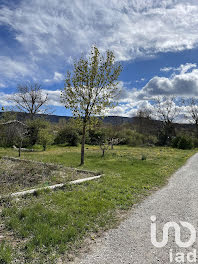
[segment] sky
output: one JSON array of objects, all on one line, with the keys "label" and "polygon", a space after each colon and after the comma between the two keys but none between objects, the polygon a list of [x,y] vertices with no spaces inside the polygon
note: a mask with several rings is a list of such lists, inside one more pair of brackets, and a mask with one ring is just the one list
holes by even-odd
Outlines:
[{"label": "sky", "polygon": [[171,95],[187,97],[198,97],[198,0],[99,0],[8,0],[0,0],[0,106],[11,107],[11,103],[8,99],[11,94],[16,92],[17,85],[26,82],[36,82],[41,84],[44,93],[48,93],[48,103],[56,115],[71,115],[70,111],[62,106],[60,102],[60,92],[64,86],[64,79],[66,71],[71,68],[73,60],[79,58],[82,54],[87,55],[92,45],[96,45],[102,53],[109,49],[115,52],[116,60],[123,64],[123,70],[119,78],[119,86],[123,89],[118,104],[113,110],[108,112],[109,115],[134,116],[139,108],[150,107],[150,100],[155,96]]}]

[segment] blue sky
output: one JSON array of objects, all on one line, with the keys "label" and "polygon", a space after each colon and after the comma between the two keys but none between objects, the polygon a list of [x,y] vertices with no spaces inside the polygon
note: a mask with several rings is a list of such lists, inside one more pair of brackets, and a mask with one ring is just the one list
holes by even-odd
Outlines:
[{"label": "blue sky", "polygon": [[118,106],[108,113],[112,115],[134,116],[138,108],[149,107],[151,97],[162,95],[170,95],[190,97],[198,96],[198,0],[109,0],[107,5],[107,0],[55,0],[0,0],[0,106],[12,107],[8,99],[10,93],[14,93],[18,84],[29,81],[41,83],[43,91],[49,95],[49,103],[53,108],[56,115],[67,115],[71,113],[59,104],[60,91],[64,85],[64,76],[67,70],[71,68],[72,60],[79,57],[82,53],[87,54],[92,44],[96,44],[103,53],[107,49],[113,50],[118,61],[122,63],[124,68],[119,80],[122,91]]}]

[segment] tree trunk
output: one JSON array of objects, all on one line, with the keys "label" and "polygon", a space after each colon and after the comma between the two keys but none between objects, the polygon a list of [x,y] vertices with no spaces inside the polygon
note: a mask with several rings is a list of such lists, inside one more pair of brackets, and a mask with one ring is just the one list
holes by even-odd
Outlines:
[{"label": "tree trunk", "polygon": [[20,142],[19,149],[19,157],[21,157],[21,152],[22,142]]},{"label": "tree trunk", "polygon": [[34,119],[34,114],[32,113],[30,113],[30,120],[33,121]]},{"label": "tree trunk", "polygon": [[102,153],[102,157],[104,157],[105,153],[105,149],[101,150],[104,151]]},{"label": "tree trunk", "polygon": [[85,150],[84,152],[85,147],[85,143],[86,129],[86,121],[84,121],[83,124],[83,131],[82,136],[81,151],[81,164],[79,165],[83,165],[84,163],[84,154]]},{"label": "tree trunk", "polygon": [[196,138],[198,138],[198,122],[197,120],[195,124],[196,130]]}]

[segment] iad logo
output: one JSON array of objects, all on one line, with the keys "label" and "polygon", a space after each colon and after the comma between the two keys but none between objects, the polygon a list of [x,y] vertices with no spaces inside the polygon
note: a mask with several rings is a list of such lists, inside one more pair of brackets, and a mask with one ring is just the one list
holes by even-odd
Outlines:
[{"label": "iad logo", "polygon": [[[151,222],[152,220],[151,227],[151,241],[154,246],[158,248],[160,248],[165,247],[168,242],[169,236],[169,229],[172,228],[174,229],[175,239],[175,241],[178,247],[183,248],[187,248],[191,246],[195,243],[196,239],[196,231],[194,227],[194,226],[187,222],[180,221],[180,225],[175,222],[168,222],[164,225],[163,230],[163,238],[161,242],[157,241],[157,231],[156,216],[151,216]],[[179,263],[184,263],[185,261],[185,254],[181,252],[177,252],[174,257],[173,252],[173,251],[174,250],[170,249],[170,262],[173,262],[173,260]],[[187,228],[190,232],[190,236],[188,240],[184,242],[182,241],[181,240],[181,227]],[[192,262],[196,263],[196,250],[192,252],[187,253],[186,258],[188,262],[192,263]]]},{"label": "iad logo", "polygon": [[156,239],[157,233],[156,216],[151,216],[151,222],[152,220],[151,227],[151,241],[152,243],[155,247],[160,248],[164,247],[168,242],[169,229],[172,228],[174,228],[175,232],[175,241],[178,246],[182,248],[187,248],[191,246],[195,243],[196,239],[196,231],[195,229],[190,223],[186,222],[180,221],[181,226],[182,226],[186,228],[190,231],[190,238],[188,241],[184,242],[181,241],[181,232],[179,224],[178,224],[174,222],[168,222],[164,225],[163,230],[163,238],[161,242],[157,242],[157,237]]}]

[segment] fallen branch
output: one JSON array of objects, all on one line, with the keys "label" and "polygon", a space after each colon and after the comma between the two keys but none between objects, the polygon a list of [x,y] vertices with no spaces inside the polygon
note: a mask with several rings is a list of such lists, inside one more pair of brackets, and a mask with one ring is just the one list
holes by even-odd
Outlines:
[{"label": "fallen branch", "polygon": [[24,191],[13,193],[12,193],[9,195],[2,197],[0,197],[0,199],[11,197],[19,197],[24,196],[29,194],[33,194],[37,192],[37,191],[50,190],[59,189],[69,184],[70,185],[78,184],[89,181],[101,178],[104,175],[100,175],[96,176],[80,179],[72,181],[68,183],[57,184],[55,185],[45,187],[37,188],[32,189]]},{"label": "fallen branch", "polygon": [[[35,150],[33,149],[21,148],[21,150],[20,148],[21,152],[35,152]],[[13,148],[14,150],[19,151],[19,150],[20,149],[15,146],[13,146]]]}]

